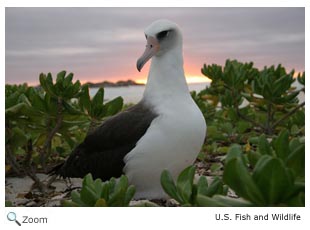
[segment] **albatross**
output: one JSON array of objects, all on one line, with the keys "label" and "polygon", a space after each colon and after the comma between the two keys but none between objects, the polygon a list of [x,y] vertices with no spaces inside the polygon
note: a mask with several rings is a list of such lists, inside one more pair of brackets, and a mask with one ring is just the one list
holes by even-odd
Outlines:
[{"label": "albatross", "polygon": [[74,149],[65,162],[54,168],[53,173],[65,178],[81,178],[90,172],[94,178],[100,178],[105,181],[113,177],[117,178],[124,174],[128,177],[129,183],[135,186],[136,190],[135,199],[161,199],[166,197],[160,183],[160,177],[163,170],[167,170],[175,177],[186,167],[193,164],[203,144],[206,132],[206,125],[203,115],[191,97],[185,78],[183,66],[182,34],[178,25],[173,22],[161,19],[154,22],[145,29],[146,45],[145,51],[137,61],[137,68],[139,72],[151,58],[151,64],[143,97],[140,102],[126,110],[107,119],[96,129],[86,136],[85,140]]}]

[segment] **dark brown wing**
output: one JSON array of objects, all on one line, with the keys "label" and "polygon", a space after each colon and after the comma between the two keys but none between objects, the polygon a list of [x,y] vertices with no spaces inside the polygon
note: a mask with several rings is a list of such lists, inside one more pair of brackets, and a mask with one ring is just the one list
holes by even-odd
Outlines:
[{"label": "dark brown wing", "polygon": [[94,178],[100,178],[103,180],[107,180],[113,177],[119,177],[123,172],[124,163],[123,159],[125,155],[131,151],[139,140],[146,132],[154,118],[158,115],[153,111],[144,103],[141,102],[136,105],[104,121],[102,125],[95,130],[85,138],[84,142],[77,146],[68,158],[62,165],[56,166],[52,172],[65,178],[68,177],[84,177],[87,173],[91,173]]}]

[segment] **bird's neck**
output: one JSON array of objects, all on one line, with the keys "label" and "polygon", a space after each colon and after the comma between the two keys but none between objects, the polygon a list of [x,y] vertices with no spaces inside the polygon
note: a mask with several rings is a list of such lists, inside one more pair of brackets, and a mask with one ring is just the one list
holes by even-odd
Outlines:
[{"label": "bird's neck", "polygon": [[144,99],[157,103],[171,99],[177,97],[183,99],[190,97],[189,90],[185,78],[183,66],[183,57],[181,49],[174,49],[160,56],[153,56],[147,82],[144,94]]}]

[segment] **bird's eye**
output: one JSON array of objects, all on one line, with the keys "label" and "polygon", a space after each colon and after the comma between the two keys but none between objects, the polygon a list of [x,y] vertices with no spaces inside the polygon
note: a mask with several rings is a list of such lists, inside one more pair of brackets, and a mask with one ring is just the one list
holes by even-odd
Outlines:
[{"label": "bird's eye", "polygon": [[161,40],[169,35],[170,30],[166,30],[166,31],[159,32],[156,36],[158,40]]},{"label": "bird's eye", "polygon": [[145,33],[145,37],[147,40],[147,35]]}]

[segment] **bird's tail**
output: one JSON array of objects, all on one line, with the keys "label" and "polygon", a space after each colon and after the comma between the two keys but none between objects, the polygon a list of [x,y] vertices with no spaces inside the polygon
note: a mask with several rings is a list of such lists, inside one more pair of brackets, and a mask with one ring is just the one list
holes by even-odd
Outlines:
[{"label": "bird's tail", "polygon": [[64,162],[63,162],[61,163],[60,163],[55,166],[49,171],[48,170],[48,175],[52,176],[54,175],[58,175],[62,176],[61,170],[64,164]]}]

